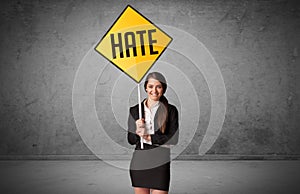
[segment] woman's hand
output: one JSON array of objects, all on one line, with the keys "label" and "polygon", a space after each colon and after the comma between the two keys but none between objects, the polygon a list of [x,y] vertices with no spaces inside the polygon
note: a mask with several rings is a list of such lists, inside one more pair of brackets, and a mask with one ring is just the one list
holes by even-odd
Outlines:
[{"label": "woman's hand", "polygon": [[142,138],[148,141],[151,141],[151,136],[148,134],[146,134],[145,123],[144,118],[136,120],[136,134],[140,136]]},{"label": "woman's hand", "polygon": [[143,118],[141,119],[136,120],[136,134],[140,136],[141,137],[143,137],[145,134],[145,123]]},{"label": "woman's hand", "polygon": [[151,141],[151,135],[147,134],[143,136],[144,139],[148,141]]}]

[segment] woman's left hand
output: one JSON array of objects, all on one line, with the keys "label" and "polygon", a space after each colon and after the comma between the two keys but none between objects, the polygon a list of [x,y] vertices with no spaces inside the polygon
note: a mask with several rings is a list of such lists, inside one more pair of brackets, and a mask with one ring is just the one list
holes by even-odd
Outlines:
[{"label": "woman's left hand", "polygon": [[146,141],[151,141],[151,135],[147,134],[145,135],[143,135],[143,139],[148,140]]}]

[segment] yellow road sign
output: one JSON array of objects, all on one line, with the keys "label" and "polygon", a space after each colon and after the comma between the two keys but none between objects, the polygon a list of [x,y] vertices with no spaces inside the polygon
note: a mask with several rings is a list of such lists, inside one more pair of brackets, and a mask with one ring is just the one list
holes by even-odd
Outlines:
[{"label": "yellow road sign", "polygon": [[173,39],[150,21],[129,5],[128,5],[120,15],[95,48],[95,50],[106,58],[137,82],[139,83],[146,73],[160,56]]}]

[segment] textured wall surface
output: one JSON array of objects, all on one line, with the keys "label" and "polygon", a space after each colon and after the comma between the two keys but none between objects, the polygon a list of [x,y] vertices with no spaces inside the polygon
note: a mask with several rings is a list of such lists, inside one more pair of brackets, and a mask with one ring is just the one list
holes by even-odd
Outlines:
[{"label": "textured wall surface", "polygon": [[[300,7],[297,1],[282,0],[272,1],[170,1],[80,1],[1,1],[0,16],[0,120],[0,155],[79,155],[92,154],[83,142],[76,128],[72,112],[72,87],[77,68],[85,55],[100,39],[125,7],[130,4],[154,23],[172,26],[186,31],[194,36],[206,46],[218,64],[224,79],[227,95],[227,111],[221,134],[208,153],[214,154],[268,155],[279,154],[300,155],[300,124],[299,120],[300,68],[299,60],[300,38]],[[195,84],[197,93],[201,99],[201,117],[195,136],[183,154],[197,154],[209,120],[210,106],[209,91],[202,76],[190,71],[190,78]],[[111,73],[112,77],[103,76],[100,80],[96,92],[97,111],[104,128],[118,128],[112,124],[113,115],[102,110],[108,97],[105,92],[111,85],[105,85],[105,80],[114,79],[113,75],[120,72],[113,65],[106,70]],[[128,146],[124,134],[112,131],[116,141],[124,146]],[[172,58],[172,53],[165,52],[165,58]]]}]

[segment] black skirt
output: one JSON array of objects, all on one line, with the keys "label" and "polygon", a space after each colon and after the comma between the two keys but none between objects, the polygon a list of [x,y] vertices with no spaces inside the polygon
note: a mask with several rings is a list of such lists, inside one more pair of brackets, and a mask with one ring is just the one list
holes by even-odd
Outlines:
[{"label": "black skirt", "polygon": [[170,183],[170,149],[163,147],[154,147],[150,146],[148,147],[145,143],[144,150],[135,150],[130,164],[130,176],[133,187],[138,187],[154,189],[168,191]]}]

